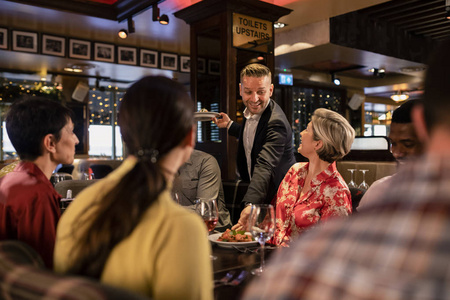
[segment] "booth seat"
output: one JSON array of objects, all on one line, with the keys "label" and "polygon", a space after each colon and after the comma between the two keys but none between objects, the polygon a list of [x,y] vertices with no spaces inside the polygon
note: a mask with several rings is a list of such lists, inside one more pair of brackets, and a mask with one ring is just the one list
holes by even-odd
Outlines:
[{"label": "booth seat", "polygon": [[103,165],[110,166],[113,170],[117,168],[122,162],[122,160],[100,159],[92,159],[88,158],[84,159],[80,158],[76,158],[73,163],[74,167],[74,169],[72,173],[73,179],[82,179],[82,177],[83,173],[87,173],[90,166],[93,165]]},{"label": "booth seat", "polygon": [[391,175],[395,173],[397,169],[397,163],[394,161],[375,161],[377,162],[369,161],[337,161],[336,165],[339,172],[347,183],[351,181],[351,172],[347,169],[355,169],[354,174],[354,181],[358,186],[362,181],[362,172],[359,170],[368,170],[365,174],[365,180],[367,184],[372,185],[373,182],[383,177]]},{"label": "booth seat", "polygon": [[110,286],[84,277],[63,275],[57,274],[50,270],[46,269],[41,258],[37,252],[25,243],[15,240],[0,241],[0,299],[41,300],[116,300],[148,300],[150,299],[126,290]]}]

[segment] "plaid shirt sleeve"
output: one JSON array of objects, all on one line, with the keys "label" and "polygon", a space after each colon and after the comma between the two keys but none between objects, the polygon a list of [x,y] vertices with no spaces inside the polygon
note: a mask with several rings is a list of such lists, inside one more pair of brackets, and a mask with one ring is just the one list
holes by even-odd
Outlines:
[{"label": "plaid shirt sleeve", "polygon": [[380,201],[363,212],[348,219],[335,219],[307,233],[292,243],[290,248],[279,249],[271,258],[264,274],[252,282],[245,292],[244,299],[362,299],[366,300],[387,299],[450,299],[450,159],[432,158],[428,157],[417,163],[405,167],[392,183],[388,194]]},{"label": "plaid shirt sleeve", "polygon": [[56,274],[49,270],[44,268],[44,264],[39,254],[28,245],[20,241],[14,240],[0,241],[0,299],[21,299],[36,300],[41,299],[64,300],[120,300],[124,299],[131,300],[148,300],[148,298],[126,290],[113,287],[90,279],[77,276],[69,276]]}]

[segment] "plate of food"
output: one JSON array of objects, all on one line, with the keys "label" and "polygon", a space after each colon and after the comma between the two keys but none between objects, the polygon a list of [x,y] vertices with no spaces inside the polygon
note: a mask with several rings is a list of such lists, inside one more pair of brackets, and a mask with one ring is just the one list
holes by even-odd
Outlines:
[{"label": "plate of food", "polygon": [[213,243],[221,247],[226,248],[231,248],[240,247],[238,248],[246,247],[257,246],[258,242],[254,240],[253,236],[248,232],[240,231],[236,231],[227,229],[225,232],[221,233],[212,234],[208,236],[209,240]]},{"label": "plate of food", "polygon": [[220,116],[220,114],[216,112],[209,112],[205,109],[203,109],[198,112],[195,112],[194,115],[194,119],[197,121],[211,121],[211,118],[214,118]]}]

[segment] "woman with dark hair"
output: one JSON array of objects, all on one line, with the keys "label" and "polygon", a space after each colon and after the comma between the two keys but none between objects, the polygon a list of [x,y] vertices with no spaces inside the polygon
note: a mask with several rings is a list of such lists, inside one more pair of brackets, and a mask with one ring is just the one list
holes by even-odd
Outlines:
[{"label": "woman with dark hair", "polygon": [[171,197],[172,180],[179,167],[190,157],[195,141],[195,128],[193,120],[193,103],[181,84],[164,77],[149,76],[138,81],[129,88],[124,97],[119,112],[119,124],[123,140],[130,154],[119,168],[97,183],[84,190],[67,209],[58,225],[54,262],[56,272],[82,275],[100,279],[102,282],[132,290],[155,299],[211,299],[213,295],[212,268],[209,257],[210,251],[206,227],[199,217],[176,203]]},{"label": "woman with dark hair", "polygon": [[355,136],[354,130],[345,118],[336,112],[319,107],[313,114],[311,120],[306,129],[301,132],[301,143],[297,151],[308,159],[309,163],[296,163],[289,170],[278,188],[276,207],[276,229],[273,240],[276,245],[287,246],[292,239],[316,224],[332,217],[349,215],[352,211],[351,195],[348,187],[344,180],[337,170],[335,161],[343,157],[349,152]]},{"label": "woman with dark hair", "polygon": [[6,129],[11,142],[19,156],[20,160],[14,168],[0,179],[0,240],[19,240],[25,242],[36,250],[42,258],[47,267],[53,268],[53,255],[57,224],[60,217],[60,202],[61,196],[55,190],[49,180],[58,164],[70,164],[74,162],[75,148],[79,141],[74,132],[73,112],[59,102],[43,98],[30,96],[13,102],[6,116]]}]

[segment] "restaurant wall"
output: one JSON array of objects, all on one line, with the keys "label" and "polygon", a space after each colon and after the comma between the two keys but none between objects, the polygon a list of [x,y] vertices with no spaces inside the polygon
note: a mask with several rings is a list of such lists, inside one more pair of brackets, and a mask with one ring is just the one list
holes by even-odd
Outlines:
[{"label": "restaurant wall", "polygon": [[125,45],[137,47],[148,47],[157,50],[162,50],[170,52],[185,53],[189,53],[189,26],[183,21],[174,17],[170,17],[170,25],[166,26],[149,26],[152,22],[152,10],[147,10],[134,17],[136,33],[131,34],[124,40],[119,38],[117,32],[126,26],[126,21],[120,23],[116,21],[103,19],[33,6],[0,0],[0,26],[56,34],[63,36],[76,37],[91,40],[96,40],[113,43],[119,43]]}]

